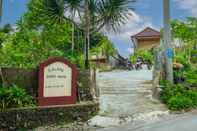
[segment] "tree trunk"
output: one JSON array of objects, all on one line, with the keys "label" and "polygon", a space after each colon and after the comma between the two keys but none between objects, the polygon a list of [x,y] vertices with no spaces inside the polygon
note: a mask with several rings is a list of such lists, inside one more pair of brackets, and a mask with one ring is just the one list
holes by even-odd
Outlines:
[{"label": "tree trunk", "polygon": [[2,69],[0,66],[0,76],[2,81],[2,85],[4,88],[5,84],[5,81]]},{"label": "tree trunk", "polygon": [[89,5],[89,0],[85,0],[85,68],[88,69],[89,67],[89,55],[90,41],[90,20]]},{"label": "tree trunk", "polygon": [[[75,40],[74,36],[75,38],[75,25],[72,21],[72,54],[74,51],[75,41],[73,40]],[[74,19],[75,13],[73,12],[72,11],[71,18],[73,21]]]},{"label": "tree trunk", "polygon": [[74,38],[75,36],[74,37],[75,33],[75,26],[73,22],[72,25],[72,53],[74,51],[75,43],[74,39],[75,40]]}]

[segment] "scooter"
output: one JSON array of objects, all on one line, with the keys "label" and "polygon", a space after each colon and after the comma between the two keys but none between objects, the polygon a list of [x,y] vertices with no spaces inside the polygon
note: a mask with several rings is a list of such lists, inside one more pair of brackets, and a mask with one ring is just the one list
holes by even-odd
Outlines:
[{"label": "scooter", "polygon": [[144,63],[147,67],[148,70],[151,70],[152,66],[151,62],[149,61],[145,61]]},{"label": "scooter", "polygon": [[127,66],[128,70],[133,70],[134,68],[131,62],[129,61],[128,60]]},{"label": "scooter", "polygon": [[140,62],[136,62],[135,69],[138,70],[142,69],[142,63]]}]

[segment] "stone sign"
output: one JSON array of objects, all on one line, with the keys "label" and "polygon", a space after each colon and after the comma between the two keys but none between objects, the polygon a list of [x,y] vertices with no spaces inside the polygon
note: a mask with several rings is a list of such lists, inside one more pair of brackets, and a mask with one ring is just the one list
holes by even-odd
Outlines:
[{"label": "stone sign", "polygon": [[39,106],[46,106],[57,105],[74,104],[76,101],[76,67],[68,61],[62,58],[51,58],[46,61],[40,64],[39,71],[39,91],[38,95],[39,99],[38,100]]}]

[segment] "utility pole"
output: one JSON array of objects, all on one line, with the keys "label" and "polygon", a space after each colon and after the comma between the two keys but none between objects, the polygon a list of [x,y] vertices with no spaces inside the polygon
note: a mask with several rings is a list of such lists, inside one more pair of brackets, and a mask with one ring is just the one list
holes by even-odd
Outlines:
[{"label": "utility pole", "polygon": [[2,14],[3,10],[3,0],[0,0],[0,21],[1,23],[2,16],[3,12]]},{"label": "utility pole", "polygon": [[163,0],[163,4],[164,26],[163,42],[163,46],[165,50],[164,49],[165,53],[164,52],[165,56],[165,66],[166,80],[173,84],[173,60],[172,62],[173,55],[173,51],[171,47],[171,38],[170,21],[170,0]]}]

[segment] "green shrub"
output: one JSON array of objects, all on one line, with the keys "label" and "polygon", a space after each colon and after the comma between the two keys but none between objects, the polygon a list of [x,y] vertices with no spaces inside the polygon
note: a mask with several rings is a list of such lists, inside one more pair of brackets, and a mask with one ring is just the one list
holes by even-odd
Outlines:
[{"label": "green shrub", "polygon": [[174,56],[174,60],[179,63],[183,64],[185,70],[189,70],[191,68],[191,64],[188,63],[188,58],[185,54],[181,53],[178,54],[177,54]]},{"label": "green shrub", "polygon": [[195,68],[191,69],[191,70],[184,73],[184,78],[185,76],[186,80],[185,82],[191,86],[197,86],[197,69]]},{"label": "green shrub", "polygon": [[174,110],[181,110],[190,108],[195,107],[197,107],[197,90],[191,90],[187,89],[182,85],[181,84],[173,85],[168,82],[164,81],[160,81],[160,85],[162,85],[162,87],[161,100],[168,105],[169,109]]},{"label": "green shrub", "polygon": [[197,91],[195,90],[189,90],[188,89],[187,94],[186,96],[192,100],[192,104],[193,106],[197,106]]},{"label": "green shrub", "polygon": [[164,103],[168,103],[169,99],[172,99],[170,98],[179,94],[186,94],[187,90],[181,85],[171,85],[170,83],[166,82],[163,86],[162,90],[163,88],[161,95],[161,99]]},{"label": "green shrub", "polygon": [[141,57],[145,60],[151,60],[149,61],[153,62],[153,55],[152,50],[143,51],[145,50],[141,51],[138,51],[131,55],[129,59],[131,60],[131,62],[135,63],[138,57]]},{"label": "green shrub", "polygon": [[197,56],[193,56],[191,59],[192,63],[197,63]]},{"label": "green shrub", "polygon": [[195,49],[193,50],[191,50],[191,55],[193,56],[197,55],[197,50]]},{"label": "green shrub", "polygon": [[27,94],[24,89],[17,87],[19,86],[14,86],[12,87],[7,88],[3,87],[0,87],[0,109],[15,108],[21,107],[34,106],[35,103],[32,97],[28,95]]},{"label": "green shrub", "polygon": [[187,109],[193,106],[192,100],[189,98],[185,96],[178,94],[180,95],[173,96],[169,99],[168,104],[169,109],[174,110],[178,110]]}]

